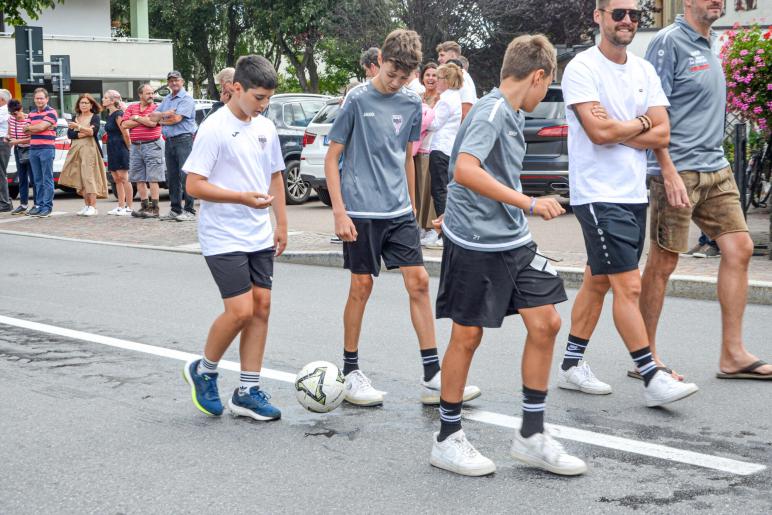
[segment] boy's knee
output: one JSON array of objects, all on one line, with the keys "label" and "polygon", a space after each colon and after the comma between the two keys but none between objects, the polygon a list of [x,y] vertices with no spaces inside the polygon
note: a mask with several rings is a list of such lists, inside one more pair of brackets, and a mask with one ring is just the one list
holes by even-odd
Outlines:
[{"label": "boy's knee", "polygon": [[414,273],[406,279],[406,287],[410,296],[419,296],[428,295],[429,291],[429,279],[428,274],[425,270],[421,270]]},{"label": "boy's knee", "polygon": [[367,275],[355,274],[357,275],[352,275],[350,290],[350,298],[360,301],[365,301],[369,298],[373,285],[373,280],[371,276]]},{"label": "boy's knee", "polygon": [[553,342],[560,330],[562,321],[559,314],[553,310],[536,322],[534,323],[530,323],[528,329],[529,334],[536,340],[540,342]]}]

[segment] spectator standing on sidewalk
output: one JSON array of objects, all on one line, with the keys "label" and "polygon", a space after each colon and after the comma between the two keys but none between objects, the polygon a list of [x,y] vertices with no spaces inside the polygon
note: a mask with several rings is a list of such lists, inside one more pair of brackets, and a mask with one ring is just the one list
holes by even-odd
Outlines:
[{"label": "spectator standing on sidewalk", "polygon": [[422,239],[430,233],[434,233],[432,221],[437,217],[431,194],[431,177],[429,173],[429,163],[430,147],[433,134],[428,129],[434,118],[434,113],[433,109],[439,99],[439,93],[437,89],[437,64],[433,62],[428,62],[421,68],[421,80],[425,90],[421,96],[422,104],[422,116],[421,135],[419,141],[414,145],[415,181],[415,200],[416,218],[421,234]]},{"label": "spectator standing on sidewalk", "polygon": [[167,76],[167,83],[171,92],[163,100],[157,110],[149,115],[149,119],[158,123],[162,128],[162,133],[165,138],[165,154],[166,176],[171,205],[169,212],[160,217],[160,221],[195,221],[194,199],[187,193],[185,184],[186,173],[181,169],[192,149],[193,137],[197,129],[197,125],[195,121],[195,103],[193,99],[184,88],[184,81],[179,71],[171,71]]},{"label": "spectator standing on sidewalk", "polygon": [[107,111],[108,115],[105,127],[107,138],[108,170],[112,173],[118,205],[119,206],[108,212],[109,215],[130,216],[133,210],[133,188],[128,178],[129,160],[129,151],[131,144],[128,130],[121,126],[124,114],[121,94],[115,90],[107,90],[103,96],[102,105]]},{"label": "spectator standing on sidewalk", "polygon": [[94,216],[98,214],[96,203],[96,198],[107,198],[107,183],[104,166],[104,161],[98,137],[101,107],[90,94],[81,94],[76,101],[73,119],[68,125],[67,135],[71,143],[59,180],[60,185],[72,187],[83,197],[85,206],[76,214],[82,216]]},{"label": "spectator standing on sidewalk", "polygon": [[49,94],[45,88],[37,88],[34,92],[34,101],[36,108],[29,113],[30,124],[25,127],[25,131],[30,134],[30,162],[33,174],[35,187],[35,207],[26,213],[30,216],[41,217],[47,217],[51,215],[53,208],[54,185],[53,176],[53,162],[55,158],[55,150],[56,128],[58,117],[56,110],[48,106]]},{"label": "spectator standing on sidewalk", "polygon": [[[477,100],[476,88],[474,82],[469,74],[464,69],[463,76],[463,88],[461,89],[462,109],[462,120]],[[438,60],[440,64],[444,64],[452,59],[458,60],[461,56],[461,47],[456,41],[447,41],[440,44],[435,48],[438,53]]]},{"label": "spectator standing on sidewalk", "polygon": [[380,69],[380,65],[379,61],[380,51],[377,47],[371,47],[363,52],[360,57],[360,64],[364,70],[366,79],[368,82],[377,75]]},{"label": "spectator standing on sidewalk", "polygon": [[9,116],[8,125],[9,123],[8,136],[9,142],[12,147],[16,163],[19,188],[19,206],[10,213],[13,215],[19,215],[26,214],[29,198],[29,188],[31,184],[34,190],[34,182],[32,175],[29,158],[30,148],[30,138],[29,134],[25,132],[25,127],[29,125],[29,120],[27,116],[23,111],[21,103],[17,100],[13,99],[8,103]]},{"label": "spectator standing on sidewalk", "polygon": [[[434,119],[429,125],[428,129],[433,132],[430,148],[429,171],[431,178],[431,194],[436,212],[439,217],[445,210],[449,178],[448,169],[450,156],[462,119],[462,102],[460,91],[463,86],[463,69],[456,65],[448,63],[440,66],[437,71],[438,84],[437,89],[440,93],[440,99],[434,107]],[[437,231],[430,231],[421,242],[425,247],[441,247],[442,243]]]},{"label": "spectator standing on sidewalk", "polygon": [[131,145],[130,154],[129,181],[137,183],[141,201],[141,207],[139,211],[133,211],[131,216],[139,218],[159,218],[159,182],[165,181],[164,154],[160,143],[161,127],[157,122],[150,119],[149,115],[155,111],[157,106],[153,101],[154,90],[149,84],[144,84],[136,90],[141,102],[130,105],[126,108],[121,126],[129,130]]},{"label": "spectator standing on sidewalk", "polygon": [[12,99],[9,91],[4,89],[0,89],[0,212],[10,212],[13,208],[12,202],[10,198],[7,179],[6,177],[7,165],[9,161],[11,152],[11,146],[8,140],[8,127],[9,113],[7,103]]},{"label": "spectator standing on sidewalk", "polygon": [[233,81],[235,70],[233,67],[228,67],[223,69],[215,76],[215,80],[220,86],[220,97],[219,101],[215,102],[207,115],[209,117],[226,104],[230,100],[233,87]]}]

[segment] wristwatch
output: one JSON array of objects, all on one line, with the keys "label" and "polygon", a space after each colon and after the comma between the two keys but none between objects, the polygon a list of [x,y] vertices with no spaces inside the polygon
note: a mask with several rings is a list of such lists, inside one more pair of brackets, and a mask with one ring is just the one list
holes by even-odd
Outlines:
[{"label": "wristwatch", "polygon": [[131,120],[135,121],[140,117],[137,115],[133,115],[131,118]]}]

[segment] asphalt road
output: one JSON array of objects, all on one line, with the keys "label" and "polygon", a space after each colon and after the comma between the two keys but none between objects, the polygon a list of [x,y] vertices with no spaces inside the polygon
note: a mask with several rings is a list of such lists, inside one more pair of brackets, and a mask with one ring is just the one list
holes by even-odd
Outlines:
[{"label": "asphalt road", "polygon": [[[0,235],[4,268],[0,278],[0,340],[0,371],[4,402],[0,403],[0,513],[151,513],[226,512],[293,513],[334,510],[373,513],[433,513],[640,512],[769,513],[772,509],[772,415],[769,410],[772,384],[715,380],[718,357],[719,311],[717,303],[667,298],[660,342],[669,362],[702,388],[698,394],[667,409],[645,409],[640,382],[624,377],[630,362],[606,309],[587,356],[597,375],[613,385],[614,394],[598,398],[552,388],[548,397],[547,422],[588,432],[591,445],[566,429],[565,447],[588,460],[590,472],[579,478],[561,478],[520,465],[508,456],[512,429],[492,423],[504,416],[519,416],[519,360],[525,335],[521,322],[514,316],[499,330],[487,331],[469,378],[484,394],[470,405],[466,416],[486,421],[464,420],[465,431],[478,448],[497,463],[498,472],[490,478],[465,478],[432,468],[428,463],[432,432],[439,427],[437,411],[419,405],[420,360],[400,276],[385,273],[377,281],[365,321],[359,362],[378,388],[388,392],[384,408],[362,409],[344,406],[326,416],[307,413],[296,403],[290,383],[265,378],[264,385],[284,414],[280,422],[260,423],[230,417],[206,418],[194,408],[181,375],[182,361],[150,353],[119,349],[91,341],[106,336],[199,355],[210,322],[222,310],[217,291],[200,256]],[[277,264],[269,340],[264,370],[294,373],[311,360],[341,361],[341,316],[349,279],[343,270]],[[772,307],[749,306],[746,317],[746,344],[768,360],[772,350],[767,339]],[[19,327],[25,320],[89,333],[75,338]],[[742,467],[766,465],[767,469],[745,475],[723,471],[712,457],[726,458]],[[238,383],[236,371],[222,371],[220,392],[225,398]],[[445,319],[437,324],[441,351],[446,346],[450,325]],[[567,321],[574,292],[559,308]],[[559,351],[569,330],[565,324],[558,340]],[[224,359],[238,361],[235,347]]]}]

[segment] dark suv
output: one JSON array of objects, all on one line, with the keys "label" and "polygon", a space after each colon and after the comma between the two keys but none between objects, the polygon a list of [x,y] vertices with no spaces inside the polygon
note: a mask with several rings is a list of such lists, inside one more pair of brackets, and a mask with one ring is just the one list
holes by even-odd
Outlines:
[{"label": "dark suv", "polygon": [[523,192],[528,195],[542,195],[559,194],[567,197],[569,193],[567,140],[568,128],[565,115],[565,106],[560,85],[551,85],[544,99],[532,113],[525,113],[525,128],[524,133],[527,145],[521,177]]},{"label": "dark suv", "polygon": [[291,93],[271,96],[267,117],[276,125],[286,168],[284,173],[285,185],[286,203],[291,205],[304,203],[310,195],[312,188],[300,175],[300,159],[305,128],[330,97],[326,95]]}]

